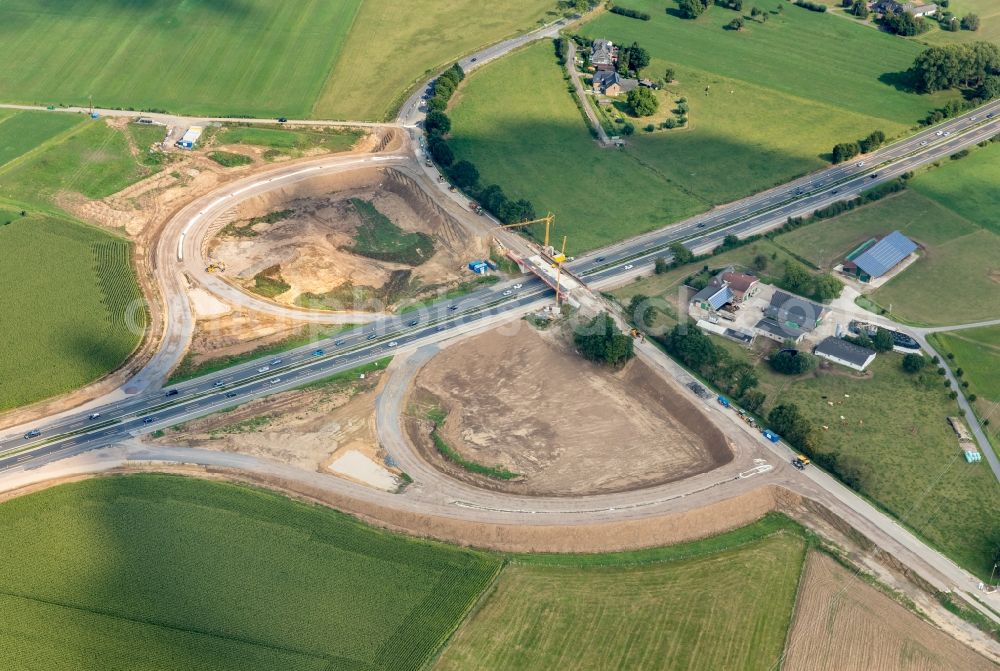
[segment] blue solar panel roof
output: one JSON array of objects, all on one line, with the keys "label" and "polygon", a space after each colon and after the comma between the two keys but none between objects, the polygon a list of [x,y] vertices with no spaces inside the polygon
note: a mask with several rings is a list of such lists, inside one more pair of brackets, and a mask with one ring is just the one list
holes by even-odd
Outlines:
[{"label": "blue solar panel roof", "polygon": [[712,308],[716,310],[733,299],[733,295],[729,287],[725,286],[708,299],[708,301]]},{"label": "blue solar panel roof", "polygon": [[874,245],[853,260],[858,268],[875,279],[883,275],[916,250],[917,245],[898,231],[894,231],[880,240]]}]

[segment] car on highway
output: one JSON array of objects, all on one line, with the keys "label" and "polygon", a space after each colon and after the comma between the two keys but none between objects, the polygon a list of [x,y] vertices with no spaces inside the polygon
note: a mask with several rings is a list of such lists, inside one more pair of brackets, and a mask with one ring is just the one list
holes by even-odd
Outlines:
[{"label": "car on highway", "polygon": [[986,115],[986,118],[989,119],[993,118],[995,114],[991,112]]},{"label": "car on highway", "polygon": [[504,296],[511,296],[513,293],[513,291],[508,289],[509,290],[505,290],[502,294]]},{"label": "car on highway", "polygon": [[154,421],[154,417],[147,417],[143,418],[143,424],[150,424]]},{"label": "car on highway", "polygon": [[623,266],[623,270],[630,270],[634,268],[634,265],[632,264],[627,264]]},{"label": "car on highway", "polygon": [[101,413],[97,412],[89,414],[88,416],[88,420],[95,420],[101,417]]},{"label": "car on highway", "polygon": [[272,366],[281,364],[283,360],[280,358],[274,358],[270,363]]},{"label": "car on highway", "polygon": [[447,327],[443,324],[439,324],[438,326],[437,324],[436,331],[439,332],[444,331]]},{"label": "car on highway", "polygon": [[233,398],[237,396],[237,392],[233,391],[226,393],[225,396],[227,398]]},{"label": "car on highway", "polygon": [[213,385],[213,387],[221,387],[225,384],[224,381],[220,380],[217,380]]},{"label": "car on highway", "polygon": [[521,283],[517,283],[513,285],[513,289],[517,290],[522,288],[523,286],[523,284]]},{"label": "car on highway", "polygon": [[268,372],[270,370],[270,366],[264,365],[266,366],[262,366],[257,369],[257,372],[262,373]]},{"label": "car on highway", "polygon": [[389,348],[393,348],[398,346],[398,342],[396,341],[391,341],[387,344]]},{"label": "car on highway", "polygon": [[950,131],[946,131],[943,133],[944,137],[947,137],[951,135]]},{"label": "car on highway", "polygon": [[945,133],[944,132],[940,130],[936,132],[936,136],[940,137],[941,136]]},{"label": "car on highway", "polygon": [[341,339],[334,342],[334,346],[337,347],[342,346],[346,341]]},{"label": "car on highway", "polygon": [[409,322],[409,326],[414,326],[418,325],[419,321],[418,319],[414,319]]},{"label": "car on highway", "polygon": [[839,193],[839,189],[833,189],[830,193],[832,194],[830,195],[835,195]]},{"label": "car on highway", "polygon": [[317,349],[313,351],[312,356],[317,357],[322,357],[325,353],[326,352],[322,349]]},{"label": "car on highway", "polygon": [[603,257],[597,257],[595,260],[597,263],[605,261],[605,257],[601,256]]},{"label": "car on highway", "polygon": [[458,307],[457,305],[452,305],[448,307],[449,312],[450,311],[455,311],[459,308]]},{"label": "car on highway", "polygon": [[373,333],[372,333],[368,335],[366,339],[370,341],[375,339],[377,336],[377,334]]},{"label": "car on highway", "polygon": [[165,397],[171,397],[175,396],[179,394],[179,391],[176,389],[170,389],[172,390],[168,390],[165,394]]},{"label": "car on highway", "polygon": [[928,141],[925,140],[920,143],[920,146],[926,146],[928,145]]},{"label": "car on highway", "polygon": [[272,385],[282,382],[280,377],[275,377],[277,378],[273,378],[268,382]]},{"label": "car on highway", "polygon": [[856,163],[856,167],[862,167],[866,164],[865,163],[864,161],[860,161]]},{"label": "car on highway", "polygon": [[477,62],[478,58],[476,57],[472,57],[470,60],[470,62]]},{"label": "car on highway", "polygon": [[24,439],[29,439],[40,436],[42,431],[38,430],[32,430],[24,434]]},{"label": "car on highway", "polygon": [[871,180],[872,179],[876,179],[878,177],[878,173],[874,173],[870,175]]},{"label": "car on highway", "polygon": [[971,122],[974,122],[978,120],[978,116],[972,116],[970,119]]},{"label": "car on highway", "polygon": [[698,224],[697,224],[696,228],[700,229],[705,228],[706,224],[703,222]]}]

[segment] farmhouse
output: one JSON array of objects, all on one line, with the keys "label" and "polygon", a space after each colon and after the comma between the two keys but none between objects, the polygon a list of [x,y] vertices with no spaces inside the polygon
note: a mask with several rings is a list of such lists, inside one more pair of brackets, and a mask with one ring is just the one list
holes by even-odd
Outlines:
[{"label": "farmhouse", "polygon": [[855,276],[859,281],[867,282],[885,275],[898,266],[917,250],[917,245],[897,230],[869,246],[869,242],[855,250],[849,255],[843,265],[843,272]]},{"label": "farmhouse", "polygon": [[895,0],[876,0],[869,5],[870,11],[878,15],[895,14],[900,14],[903,10],[903,4]]},{"label": "farmhouse", "polygon": [[903,5],[903,10],[915,17],[932,16],[936,14],[938,9],[937,5],[933,3],[926,4],[910,2]]},{"label": "farmhouse", "polygon": [[616,71],[603,70],[599,70],[594,73],[592,84],[594,91],[603,94],[614,97],[635,89],[638,85],[637,80],[633,79],[623,78]]},{"label": "farmhouse", "polygon": [[691,304],[705,310],[718,310],[726,304],[742,304],[756,293],[759,287],[758,278],[743,273],[735,272],[731,267],[716,275],[704,288],[692,297]]},{"label": "farmhouse", "polygon": [[830,336],[823,340],[813,351],[815,355],[845,366],[858,371],[864,371],[876,357],[875,351],[846,341],[836,337]]},{"label": "farmhouse", "polygon": [[758,334],[781,343],[791,341],[797,344],[820,324],[826,313],[826,307],[802,297],[776,290],[773,294],[769,303],[763,309],[764,317],[755,324],[754,329]]},{"label": "farmhouse", "polygon": [[610,40],[602,39],[595,39],[591,48],[590,63],[599,71],[610,71],[614,69],[614,65],[616,58],[616,51],[614,45]]}]

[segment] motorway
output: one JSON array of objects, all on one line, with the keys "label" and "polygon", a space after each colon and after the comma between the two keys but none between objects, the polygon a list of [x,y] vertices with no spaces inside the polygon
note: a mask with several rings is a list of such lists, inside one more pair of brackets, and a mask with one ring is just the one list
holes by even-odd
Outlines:
[{"label": "motorway", "polygon": [[[286,390],[397,352],[435,343],[526,313],[551,301],[551,292],[538,279],[524,280],[517,291],[510,281],[404,315],[380,315],[370,324],[277,356],[263,358],[162,389],[157,388],[185,351],[194,323],[187,295],[185,260],[201,265],[201,246],[215,219],[239,201],[297,181],[378,164],[424,170],[412,144],[397,152],[359,157],[329,157],[299,163],[228,185],[181,210],[166,226],[156,251],[155,276],[163,298],[168,328],[158,356],[130,383],[133,394],[0,434],[0,474],[16,475],[71,456],[130,440],[134,437],[253,399]],[[567,265],[591,287],[618,285],[648,270],[657,256],[669,256],[665,249],[677,240],[698,251],[717,245],[727,235],[747,236],[778,227],[790,216],[806,215],[830,203],[855,196],[866,189],[1000,133],[999,100],[886,147],[858,162],[838,165],[650,233],[583,255]],[[881,547],[902,547],[933,568],[933,582],[970,590],[975,579],[825,475],[815,470],[803,475],[776,468],[787,482],[838,509],[850,509],[859,519],[851,522],[878,540]],[[427,480],[403,495],[365,492],[385,506],[398,506],[458,517],[530,524],[533,517],[525,514],[525,502],[513,498],[498,506],[496,493],[477,495],[449,478],[424,474]],[[663,491],[652,488],[597,500],[592,497],[559,500],[558,504],[535,499],[529,514],[550,505],[567,524],[585,521],[631,519],[662,514],[668,504]],[[297,319],[352,321],[359,315],[307,316],[306,312],[259,301],[221,282],[198,275],[195,282],[230,301]],[[524,43],[559,30],[555,25],[492,47],[463,61],[469,70]],[[412,130],[419,122],[420,90],[403,106],[398,123]],[[763,445],[780,465],[789,455],[788,448]],[[421,488],[449,502],[421,503]],[[476,506],[476,495],[490,502],[488,511]],[[477,226],[490,219],[466,215]],[[461,198],[439,187],[444,198]],[[39,436],[22,437],[29,429],[39,431]]]}]

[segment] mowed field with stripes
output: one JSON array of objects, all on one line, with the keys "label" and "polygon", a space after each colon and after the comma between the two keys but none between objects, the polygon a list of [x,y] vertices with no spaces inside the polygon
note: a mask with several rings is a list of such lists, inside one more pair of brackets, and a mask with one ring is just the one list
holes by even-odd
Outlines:
[{"label": "mowed field with stripes", "polygon": [[380,120],[393,115],[405,92],[439,68],[477,48],[535,27],[540,20],[551,20],[556,0],[498,0],[487,5],[470,0],[408,0],[300,0],[292,3],[279,0],[45,0],[7,0],[0,4],[0,36],[4,45],[5,65],[0,71],[0,102],[85,106],[91,98],[96,106],[205,115]]}]

